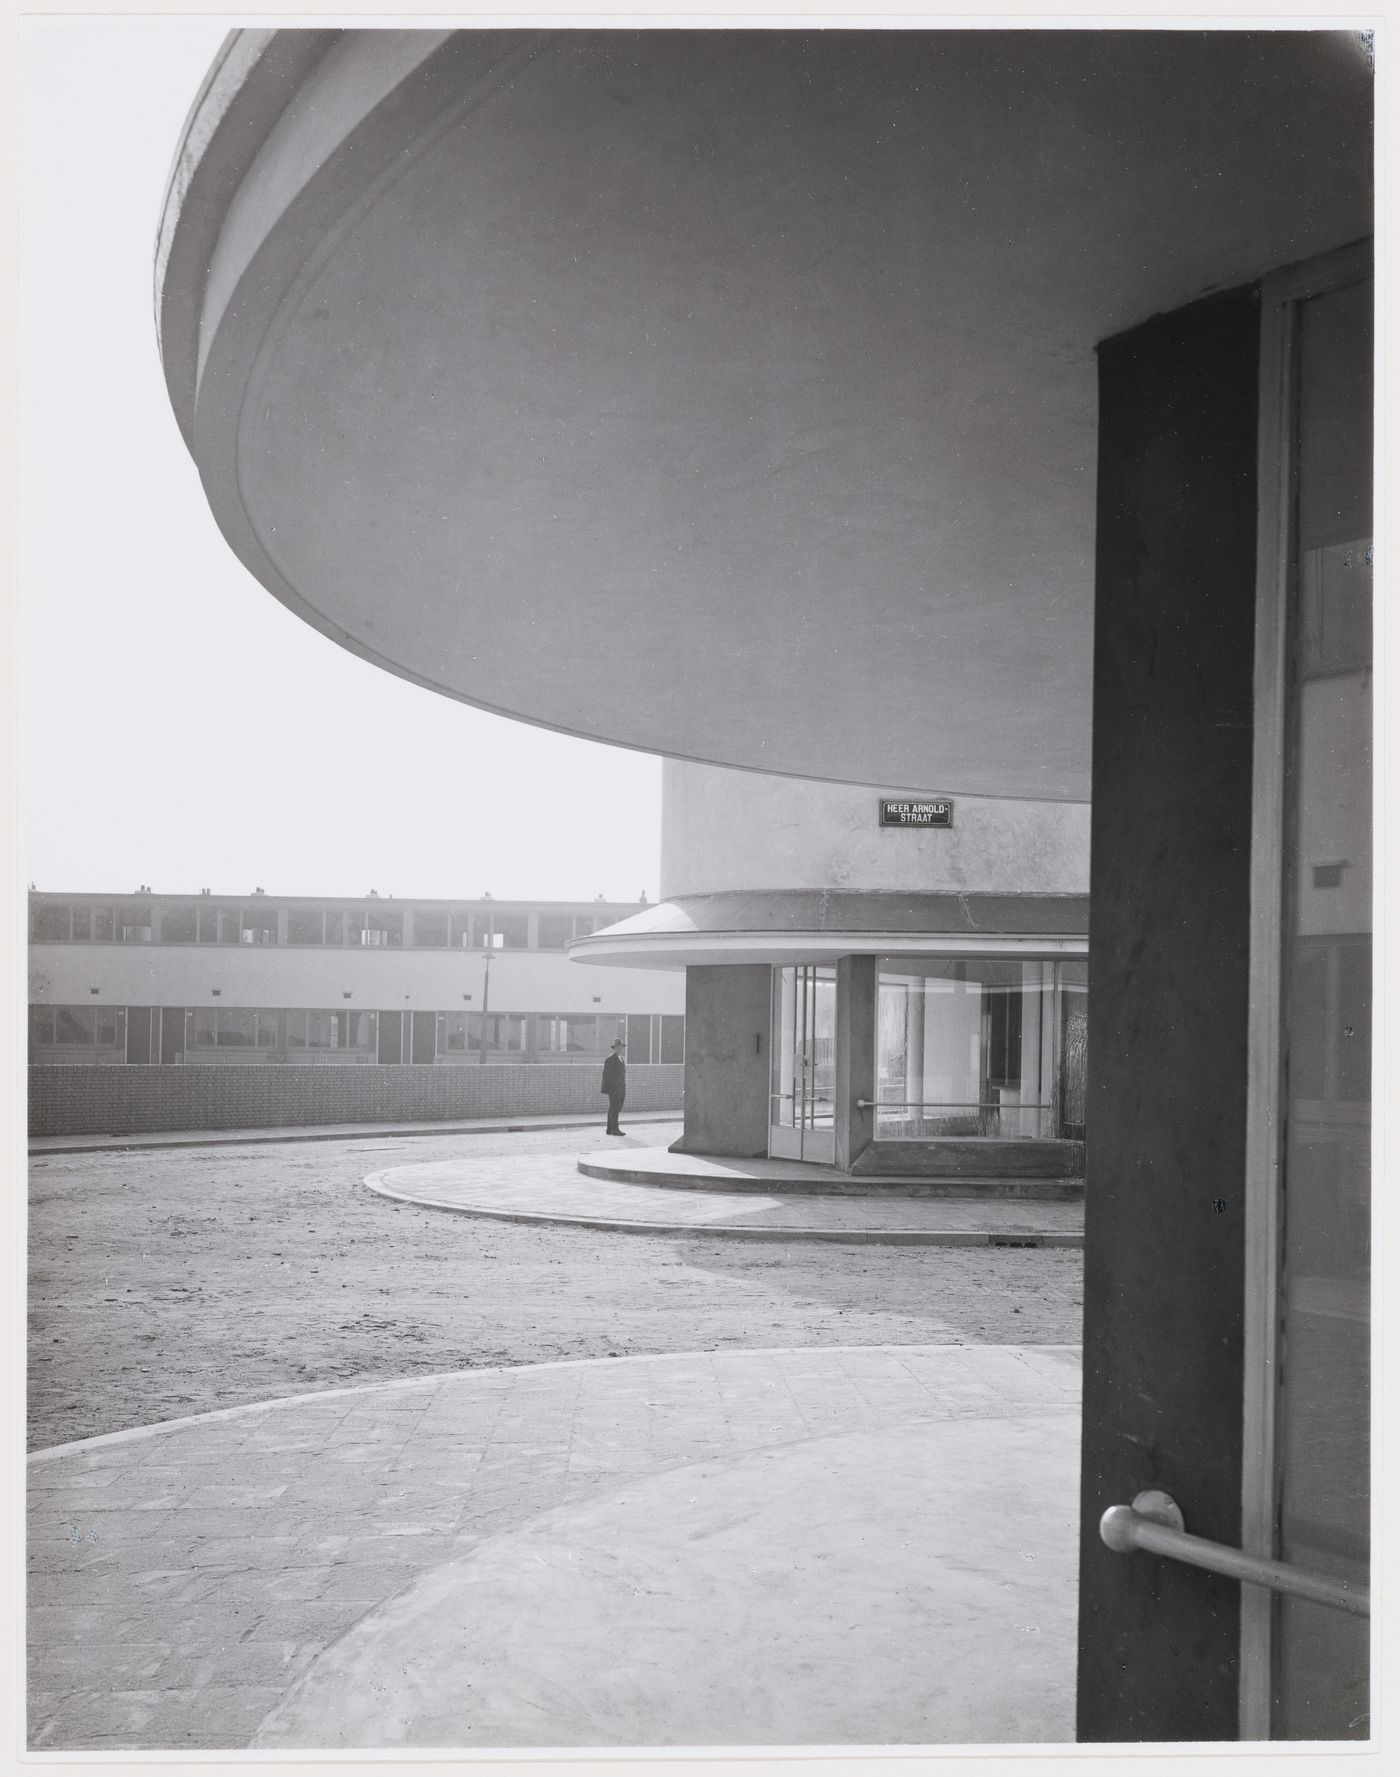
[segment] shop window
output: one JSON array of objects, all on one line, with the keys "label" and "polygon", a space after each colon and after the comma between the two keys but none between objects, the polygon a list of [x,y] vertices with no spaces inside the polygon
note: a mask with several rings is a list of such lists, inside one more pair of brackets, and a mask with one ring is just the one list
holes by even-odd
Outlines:
[{"label": "shop window", "polygon": [[539,949],[562,950],[573,936],[574,919],[572,915],[540,915],[538,922],[538,945]]},{"label": "shop window", "polygon": [[376,1038],[374,1014],[364,1011],[298,1010],[286,1013],[288,1049],[323,1051],[367,1051],[374,1048]]},{"label": "shop window", "polygon": [[684,1061],[684,1017],[680,1015],[662,1015],[660,1019],[660,1061],[664,1063],[679,1063]]},{"label": "shop window", "polygon": [[1059,1022],[1060,1040],[1059,1080],[1060,1109],[1058,1134],[1065,1139],[1083,1140],[1085,1135],[1085,1108],[1088,1066],[1087,1021],[1087,962],[1075,960],[1057,964],[1057,979],[1060,1002]]},{"label": "shop window", "polygon": [[277,1041],[277,1012],[269,1009],[221,1007],[194,1009],[192,1013],[194,1047],[238,1050],[275,1048]]},{"label": "shop window", "polygon": [[165,943],[195,943],[198,939],[198,924],[197,909],[191,908],[166,908],[161,915],[161,941]]},{"label": "shop window", "polygon": [[538,1045],[541,1052],[553,1054],[589,1055],[598,1053],[598,1020],[596,1015],[545,1015],[539,1019],[539,1036]]},{"label": "shop window", "polygon": [[291,909],[288,914],[288,944],[306,946],[322,946],[325,941],[325,915],[322,909]]},{"label": "shop window", "polygon": [[[66,1046],[115,1048],[125,1046],[125,1007],[85,1006],[81,1007],[56,1007],[52,1009],[52,1025],[45,1017],[39,1020],[37,1028],[53,1034],[35,1040],[50,1041]],[[36,1012],[43,1013],[44,1008],[35,1008]]]},{"label": "shop window", "polygon": [[35,941],[68,941],[70,937],[71,908],[67,905],[49,904],[36,907],[31,914],[31,939]]},{"label": "shop window", "polygon": [[483,1019],[485,1032],[485,1047],[488,1053],[518,1053],[525,1049],[525,1015],[512,1013],[471,1013],[467,1015],[468,1022],[467,1038],[470,1049],[480,1049],[482,1041]]},{"label": "shop window", "polygon": [[522,914],[498,913],[493,915],[494,948],[519,949],[528,947],[528,915]]},{"label": "shop window", "polygon": [[1014,987],[988,988],[985,996],[987,1016],[987,1080],[994,1087],[1020,1087],[1022,1021],[1022,993],[1019,984]]},{"label": "shop window", "polygon": [[629,1015],[626,1020],[626,1057],[629,1063],[646,1064],[652,1061],[651,1037],[652,1019],[650,1015]]},{"label": "shop window", "polygon": [[401,910],[372,907],[365,911],[361,939],[362,946],[376,948],[395,948],[403,946],[403,916]]},{"label": "shop window", "polygon": [[1024,1138],[1055,1135],[1060,1088],[1056,1073],[1055,978],[1054,964],[986,959],[881,958],[878,966],[876,1139],[920,1139],[953,1136]]},{"label": "shop window", "polygon": [[152,937],[152,912],[149,904],[131,904],[117,909],[117,935],[123,943],[149,943]]},{"label": "shop window", "polygon": [[54,1008],[55,1031],[55,1042],[60,1045],[76,1045],[95,1046],[97,1039],[97,1010],[92,1007],[60,1007]]},{"label": "shop window", "polygon": [[479,1051],[482,1046],[483,1017],[487,1052],[522,1052],[525,1047],[525,1015],[510,1013],[489,1013],[449,1012],[438,1016],[438,1052],[450,1054],[467,1054]]},{"label": "shop window", "polygon": [[219,1048],[255,1048],[257,1044],[257,1014],[255,1010],[240,1008],[218,1008],[215,1014],[217,1030],[216,1043]]},{"label": "shop window", "polygon": [[29,1039],[31,1048],[53,1045],[55,1040],[53,1008],[47,1006],[30,1006],[30,1028]]},{"label": "shop window", "polygon": [[272,945],[277,943],[277,909],[269,907],[255,906],[241,909],[238,941],[245,945]]},{"label": "shop window", "polygon": [[424,911],[415,911],[413,918],[413,943],[415,948],[426,948],[439,949],[448,947],[448,914],[444,911]]}]

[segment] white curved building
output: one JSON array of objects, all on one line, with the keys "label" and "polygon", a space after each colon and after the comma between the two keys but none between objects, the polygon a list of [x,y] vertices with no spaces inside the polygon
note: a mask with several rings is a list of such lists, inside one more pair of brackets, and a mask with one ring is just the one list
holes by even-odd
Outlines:
[{"label": "white curved building", "polygon": [[[778,1156],[838,1165],[857,1174],[923,1173],[941,1177],[1076,1177],[1083,1170],[1089,822],[1087,805],[937,796],[917,791],[832,785],[670,762],[663,777],[662,902],[570,945],[572,956],[587,963],[686,969],[687,1052],[684,1149],[705,1154]],[[937,826],[905,824],[935,802]]]}]

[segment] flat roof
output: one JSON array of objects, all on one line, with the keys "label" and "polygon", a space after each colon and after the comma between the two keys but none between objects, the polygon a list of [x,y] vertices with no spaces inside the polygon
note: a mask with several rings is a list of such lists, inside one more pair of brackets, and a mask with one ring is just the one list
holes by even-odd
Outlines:
[{"label": "flat roof", "polygon": [[923,954],[1039,957],[1082,956],[1088,953],[1089,896],[857,892],[797,890],[676,897],[568,945],[573,960],[641,967],[677,967],[720,962],[787,962],[853,954]]}]

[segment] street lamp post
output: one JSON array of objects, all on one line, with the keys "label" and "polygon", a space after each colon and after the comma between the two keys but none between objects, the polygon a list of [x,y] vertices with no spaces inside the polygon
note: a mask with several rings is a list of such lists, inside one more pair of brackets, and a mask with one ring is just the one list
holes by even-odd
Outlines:
[{"label": "street lamp post", "polygon": [[479,1064],[485,1064],[487,1053],[490,969],[493,947],[493,931],[489,930],[483,937],[483,945],[485,952],[485,975],[483,988],[481,1041],[478,1058]]}]

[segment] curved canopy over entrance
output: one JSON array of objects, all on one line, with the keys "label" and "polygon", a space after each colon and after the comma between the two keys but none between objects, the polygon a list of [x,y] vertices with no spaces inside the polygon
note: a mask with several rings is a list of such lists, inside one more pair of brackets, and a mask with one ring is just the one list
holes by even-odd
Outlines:
[{"label": "curved canopy over entrance", "polygon": [[1097,342],[1153,314],[1368,231],[1369,69],[1347,33],[1040,32],[237,32],[196,104],[177,161],[158,248],[158,310],[169,391],[221,529],[250,570],[290,607],[347,648],[441,692],[530,721],[679,757],[852,782],[934,782],[945,792],[1084,800],[1088,791]]}]

